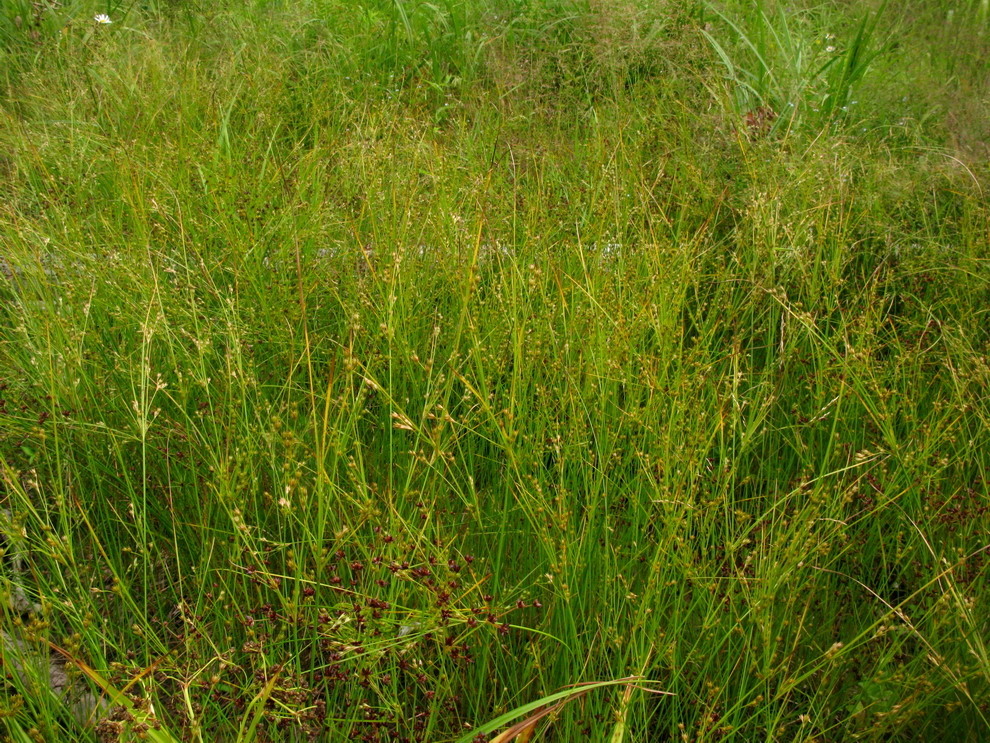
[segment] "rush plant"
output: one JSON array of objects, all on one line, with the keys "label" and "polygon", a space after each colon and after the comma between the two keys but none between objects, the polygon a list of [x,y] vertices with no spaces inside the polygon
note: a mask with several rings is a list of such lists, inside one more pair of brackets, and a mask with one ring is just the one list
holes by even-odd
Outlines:
[{"label": "rush plant", "polygon": [[732,3],[700,15],[695,4],[638,0],[593,1],[161,0],[114,6],[80,0],[56,34],[3,46],[0,67],[0,511],[0,741],[342,741],[414,743],[983,740],[990,736],[987,618],[990,614],[990,398],[990,215],[982,102],[987,38],[974,30],[945,45],[948,2],[891,4],[864,18],[862,3]]}]

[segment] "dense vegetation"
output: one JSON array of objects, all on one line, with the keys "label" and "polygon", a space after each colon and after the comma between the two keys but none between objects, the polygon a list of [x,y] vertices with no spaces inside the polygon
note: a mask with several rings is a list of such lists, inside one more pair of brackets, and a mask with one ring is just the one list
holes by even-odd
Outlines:
[{"label": "dense vegetation", "polygon": [[[490,741],[517,721],[521,741],[983,740],[990,736],[990,512],[990,254],[990,23],[985,0],[915,2],[595,0],[107,0],[4,0],[0,5],[0,457],[4,536],[26,569],[4,569],[2,734],[6,740],[231,740]],[[47,655],[65,662],[69,692],[49,689]]]}]

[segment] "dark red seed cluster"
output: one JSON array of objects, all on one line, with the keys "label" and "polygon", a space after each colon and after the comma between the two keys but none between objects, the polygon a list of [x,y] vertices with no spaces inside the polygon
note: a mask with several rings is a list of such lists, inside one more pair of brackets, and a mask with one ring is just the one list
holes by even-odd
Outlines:
[{"label": "dark red seed cluster", "polygon": [[[367,538],[362,540],[350,529],[347,541],[328,545],[321,562],[272,543],[257,551],[243,550],[241,573],[246,600],[234,628],[236,653],[226,660],[221,681],[202,690],[213,704],[241,714],[267,683],[273,683],[272,704],[266,705],[263,724],[269,732],[303,729],[316,739],[328,732],[328,719],[343,716],[355,721],[342,737],[360,741],[426,741],[427,731],[457,733],[469,722],[451,683],[455,669],[473,666],[478,646],[491,644],[508,651],[511,638],[525,617],[538,621],[539,601],[527,596],[497,602],[492,575],[476,571],[477,558],[434,542],[424,549],[421,536],[392,532],[381,525],[367,527]],[[273,677],[273,667],[299,669]],[[518,612],[525,612],[515,621],[508,618]],[[401,713],[393,706],[401,699]],[[184,637],[194,637],[191,626]]]}]

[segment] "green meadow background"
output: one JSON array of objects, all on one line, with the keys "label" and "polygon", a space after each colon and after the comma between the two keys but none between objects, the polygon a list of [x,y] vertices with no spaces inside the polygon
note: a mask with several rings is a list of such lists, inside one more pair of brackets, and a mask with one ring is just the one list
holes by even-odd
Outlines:
[{"label": "green meadow background", "polygon": [[[5,565],[0,733],[6,741],[606,741],[978,741],[990,738],[990,472],[990,21],[987,1],[641,0],[3,0],[0,4],[0,481],[7,552],[23,554],[23,570]],[[50,688],[48,657],[69,675],[65,690]]]}]

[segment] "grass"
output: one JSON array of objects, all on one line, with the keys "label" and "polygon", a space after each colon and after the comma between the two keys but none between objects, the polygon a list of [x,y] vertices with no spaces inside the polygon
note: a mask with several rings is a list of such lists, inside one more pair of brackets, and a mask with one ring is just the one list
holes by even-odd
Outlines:
[{"label": "grass", "polygon": [[990,303],[986,3],[931,2],[918,13],[889,4],[701,3],[488,0],[94,3],[5,4],[0,11],[0,449],[5,538],[26,556],[27,573],[4,572],[4,592],[18,582],[39,611],[2,611],[3,632],[43,656],[66,657],[73,697],[106,701],[87,718],[19,666],[13,642],[5,647],[1,731],[7,740],[132,740],[685,741],[980,740],[990,734],[988,628]]}]

